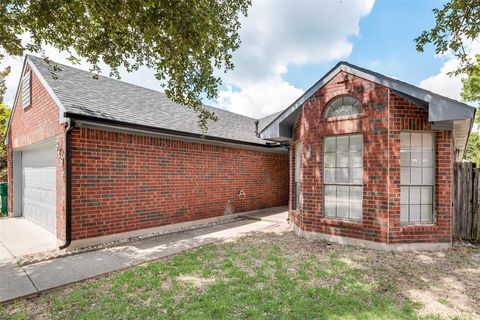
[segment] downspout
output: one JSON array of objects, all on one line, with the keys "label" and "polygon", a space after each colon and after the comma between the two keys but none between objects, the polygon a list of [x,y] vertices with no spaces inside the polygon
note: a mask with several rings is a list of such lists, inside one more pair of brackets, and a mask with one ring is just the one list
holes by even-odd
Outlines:
[{"label": "downspout", "polygon": [[388,172],[387,181],[387,214],[387,241],[386,239],[387,246],[390,242],[390,200],[391,192],[390,194],[391,181],[390,168],[391,170],[390,163],[390,155],[391,151],[390,146],[390,123],[391,100],[390,101],[391,93],[391,89],[387,88],[388,95],[387,100],[387,151],[388,149],[387,156],[387,167],[388,169],[387,174]]},{"label": "downspout", "polygon": [[290,203],[291,189],[290,191],[291,175],[291,150],[290,145],[284,145],[284,146],[288,151],[288,201],[287,205],[288,209],[287,219],[287,223],[290,224],[291,220]]},{"label": "downspout", "polygon": [[58,248],[61,250],[65,249],[70,246],[71,242],[71,169],[72,165],[71,156],[71,131],[75,125],[74,120],[70,119],[66,128],[65,151],[65,166],[66,176],[65,183],[66,187],[65,194],[65,243]]}]

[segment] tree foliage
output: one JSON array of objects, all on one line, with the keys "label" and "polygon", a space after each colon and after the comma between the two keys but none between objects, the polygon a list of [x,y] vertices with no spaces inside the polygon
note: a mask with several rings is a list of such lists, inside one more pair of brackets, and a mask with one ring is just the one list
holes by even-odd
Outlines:
[{"label": "tree foliage", "polygon": [[11,111],[3,101],[3,96],[5,92],[6,87],[5,86],[5,77],[9,74],[10,70],[9,66],[4,70],[0,71],[0,182],[7,180],[7,157],[5,142],[5,137],[9,116],[10,118]]},{"label": "tree foliage", "polygon": [[11,113],[11,109],[7,107],[6,103],[0,102],[0,181],[7,181],[6,171],[7,173],[7,160],[6,153],[5,138],[6,130],[9,118]]},{"label": "tree foliage", "polygon": [[0,103],[3,103],[3,98],[6,91],[5,79],[8,75],[10,72],[10,67],[8,67],[3,70],[0,70]]},{"label": "tree foliage", "polygon": [[480,35],[480,0],[451,0],[444,5],[441,9],[437,8],[433,10],[436,20],[435,26],[432,29],[423,31],[420,36],[415,39],[417,51],[422,52],[427,44],[434,44],[436,54],[443,54],[452,51],[459,60],[459,65],[457,69],[451,72],[451,75],[457,75],[469,72],[467,71],[474,67],[474,63],[466,51],[464,43],[477,39]]},{"label": "tree foliage", "polygon": [[[463,84],[461,95],[464,100],[480,103],[480,55],[477,55],[476,58],[477,63],[470,69],[468,73],[468,77],[462,80]],[[480,167],[480,132],[473,131],[470,135],[467,147],[465,154],[465,159],[469,161],[474,162]],[[480,112],[477,110],[475,122],[480,125]]]},{"label": "tree foliage", "polygon": [[473,130],[470,134],[469,141],[466,149],[465,152],[464,159],[476,163],[477,167],[479,167],[480,169],[480,133]]},{"label": "tree foliage", "polygon": [[[459,63],[456,69],[449,73],[450,76],[463,74],[468,76],[463,81],[463,89],[461,94],[464,99],[468,101],[480,102],[480,56],[476,56],[475,60],[471,58],[464,44],[478,39],[480,35],[480,0],[449,0],[442,8],[433,10],[436,21],[435,25],[432,29],[423,31],[420,36],[415,39],[417,51],[423,52],[426,45],[430,44],[434,45],[436,54],[444,54],[451,51],[457,58]],[[478,132],[471,132],[464,158],[480,165],[480,138]],[[480,123],[479,115],[477,111],[476,123]]]},{"label": "tree foliage", "polygon": [[[238,48],[240,43],[238,32],[240,26],[239,17],[246,14],[252,0],[197,0],[193,1],[149,0],[110,0],[106,1],[90,0],[63,1],[55,0],[5,0],[0,3],[0,49],[11,55],[22,55],[26,50],[43,55],[45,44],[70,53],[70,60],[75,63],[79,63],[79,58],[85,58],[91,65],[91,71],[95,74],[100,73],[99,63],[103,60],[111,69],[111,75],[119,78],[119,68],[124,67],[129,73],[143,66],[155,69],[157,79],[163,83],[166,95],[176,102],[193,108],[198,114],[200,127],[206,131],[208,120],[216,120],[215,114],[204,109],[200,98],[216,98],[221,79],[213,73],[216,69],[226,71],[233,68],[232,52]],[[22,45],[21,36],[26,33],[31,36],[31,43]]]},{"label": "tree foliage", "polygon": [[462,80],[463,86],[461,94],[462,98],[468,101],[476,102],[480,102],[480,55],[476,55],[476,64],[470,69],[466,78]]},{"label": "tree foliage", "polygon": [[[469,70],[467,78],[462,79],[463,86],[461,94],[462,98],[467,101],[476,102],[480,104],[480,55],[476,55],[476,64]],[[477,110],[475,122],[480,125],[480,112]]]}]

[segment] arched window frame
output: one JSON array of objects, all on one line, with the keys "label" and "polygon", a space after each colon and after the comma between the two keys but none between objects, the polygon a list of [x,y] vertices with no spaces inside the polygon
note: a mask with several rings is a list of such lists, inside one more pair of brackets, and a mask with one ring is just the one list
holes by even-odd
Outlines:
[{"label": "arched window frame", "polygon": [[[328,119],[326,120],[332,119],[348,117],[355,117],[360,115],[363,114],[363,106],[359,100],[355,97],[350,95],[341,95],[343,96],[338,96],[330,100],[325,110],[324,115],[324,119]],[[345,106],[344,101],[346,99],[352,99],[355,101],[350,105],[354,106],[358,106],[358,110],[357,112],[345,115],[329,115],[331,109],[339,106],[334,106],[334,102],[335,103],[340,100],[342,101],[342,105],[341,107]]]}]

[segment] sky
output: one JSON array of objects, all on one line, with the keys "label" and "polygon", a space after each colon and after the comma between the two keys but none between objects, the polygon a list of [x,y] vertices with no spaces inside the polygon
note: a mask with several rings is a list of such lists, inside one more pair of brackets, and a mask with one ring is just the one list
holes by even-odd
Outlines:
[{"label": "sky", "polygon": [[[336,64],[343,60],[461,101],[461,77],[451,78],[445,74],[454,68],[458,62],[452,54],[435,55],[433,46],[428,46],[423,54],[416,51],[414,39],[424,30],[434,26],[435,21],[432,9],[441,7],[445,1],[435,0],[412,1],[336,0],[297,1],[291,0],[280,0],[274,1],[254,0],[248,16],[242,19],[241,47],[233,53],[235,69],[226,74],[220,73],[223,83],[219,89],[218,99],[206,101],[204,103],[255,118],[261,118],[286,108]],[[4,101],[12,105],[21,70],[23,58],[6,56],[0,66],[12,65],[12,73],[7,79],[7,91]],[[121,72],[122,80],[156,90],[161,90],[160,83],[155,79],[153,70],[143,68],[133,73]],[[71,64],[66,60],[67,54],[58,52],[52,48],[47,48],[46,53],[51,59],[60,63]],[[467,44],[471,54],[480,53],[480,42]],[[82,63],[79,67],[88,71],[88,64]],[[104,66],[104,74],[108,76],[108,69]]]}]

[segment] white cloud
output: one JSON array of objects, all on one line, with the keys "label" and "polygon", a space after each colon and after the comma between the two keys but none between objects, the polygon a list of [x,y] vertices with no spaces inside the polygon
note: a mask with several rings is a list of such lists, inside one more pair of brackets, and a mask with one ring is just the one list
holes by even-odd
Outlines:
[{"label": "white cloud", "polygon": [[279,77],[273,77],[273,78],[255,85],[246,87],[239,91],[233,91],[232,87],[228,86],[227,90],[220,91],[217,103],[220,106],[227,106],[228,109],[238,113],[254,117],[261,117],[265,115],[269,115],[279,110],[279,107],[286,107],[291,102],[302,95],[303,91],[293,86]]},{"label": "white cloud", "polygon": [[[359,35],[359,22],[362,17],[369,14],[374,4],[373,0],[356,1],[255,1],[249,11],[248,17],[243,20],[240,34],[242,41],[240,48],[234,54],[235,69],[222,77],[227,86],[227,90],[221,91],[217,103],[220,107],[254,117],[262,117],[286,107],[301,95],[302,91],[284,80],[281,76],[287,72],[289,66],[295,65],[318,64],[348,57],[352,50],[352,45],[348,37]],[[230,86],[239,90],[232,92]]]},{"label": "white cloud", "polygon": [[[352,45],[348,37],[359,35],[359,20],[370,13],[375,0],[345,1],[296,1],[292,0],[282,1],[254,1],[247,18],[243,19],[242,28],[240,32],[242,43],[239,49],[234,54],[235,70],[221,74],[227,89],[220,91],[216,106],[253,117],[263,117],[286,107],[300,96],[303,91],[284,80],[282,76],[288,71],[288,67],[294,65],[317,64],[348,57],[352,50]],[[12,105],[23,62],[22,57],[5,57],[0,66],[12,65],[12,72],[7,79],[7,93],[5,98],[8,104]],[[153,70],[142,68],[135,73],[120,72],[122,80],[157,90],[161,89],[159,82],[155,79]],[[54,61],[70,65],[67,53],[60,53],[52,47],[46,47],[46,55]],[[83,61],[74,67],[89,70],[89,65]],[[103,65],[102,69],[108,73],[108,69]]]},{"label": "white cloud", "polygon": [[5,56],[0,62],[0,70],[4,70],[6,66],[11,66],[11,71],[9,75],[5,78],[5,83],[7,90],[4,96],[4,101],[6,102],[7,106],[11,107],[13,103],[16,87],[17,89],[18,82],[20,78],[21,68],[22,68],[23,58],[21,57]]},{"label": "white cloud", "polygon": [[[437,57],[440,58],[445,59],[444,63],[438,73],[425,79],[420,82],[420,87],[445,96],[458,100],[462,100],[460,93],[463,87],[462,80],[466,75],[453,76],[449,76],[448,72],[454,71],[458,67],[459,63],[458,59],[450,53]],[[470,57],[472,57],[476,54],[480,54],[480,41],[475,41],[475,42],[466,44],[466,49]]]},{"label": "white cloud", "polygon": [[441,68],[439,73],[435,75],[429,77],[425,79],[420,82],[420,87],[431,91],[451,98],[457,100],[461,100],[460,91],[461,93],[462,85],[461,79],[465,76],[456,76],[450,77],[447,73],[454,70],[458,66],[458,62],[456,58],[451,58],[445,62]]},{"label": "white cloud", "polygon": [[[9,75],[6,79],[6,84],[7,90],[4,99],[8,106],[13,106],[14,98],[22,69],[24,57],[18,57],[6,55],[4,59],[0,61],[0,70],[2,70],[8,66],[12,67]],[[122,80],[128,82],[152,89],[157,90],[161,90],[160,82],[156,80],[154,70],[143,67],[136,72],[131,73],[125,72],[125,69],[120,68],[120,75]],[[81,60],[80,64],[73,65],[67,58],[71,55],[65,52],[60,52],[51,46],[48,45],[44,47],[45,55],[53,61],[88,71],[90,70],[90,64],[84,59]],[[110,70],[104,63],[100,63],[102,74],[108,76]],[[24,43],[29,40],[28,34],[24,34],[21,39]]]}]

